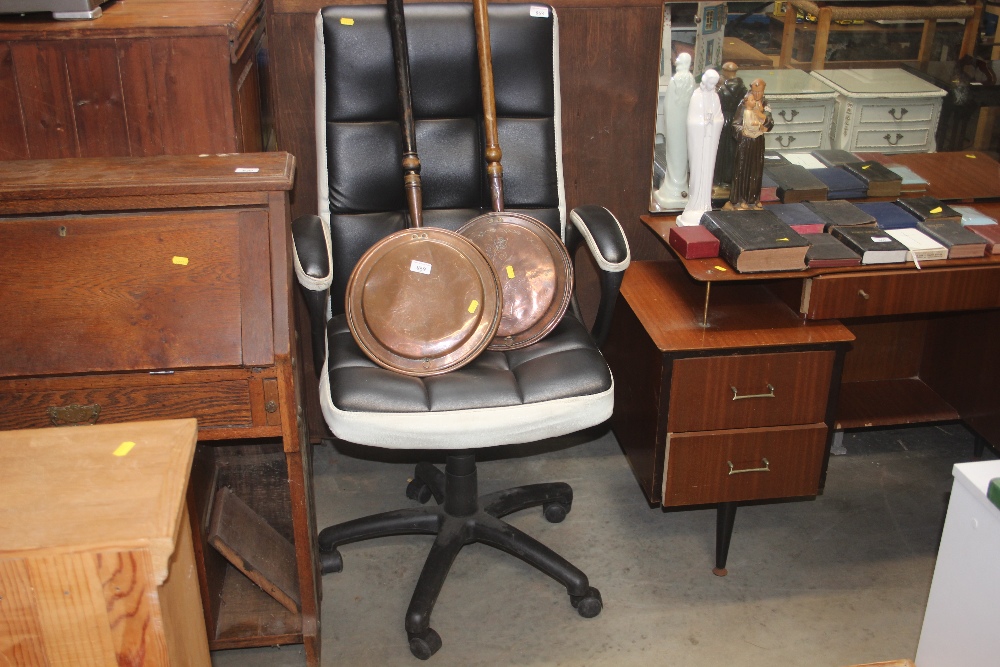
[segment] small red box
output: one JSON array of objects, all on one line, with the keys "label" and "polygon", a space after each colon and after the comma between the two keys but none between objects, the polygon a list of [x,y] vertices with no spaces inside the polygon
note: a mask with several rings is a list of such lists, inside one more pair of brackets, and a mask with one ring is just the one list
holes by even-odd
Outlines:
[{"label": "small red box", "polygon": [[719,256],[719,241],[711,232],[701,225],[692,226],[676,226],[670,229],[668,240],[669,245],[676,250],[685,259],[713,258]]}]

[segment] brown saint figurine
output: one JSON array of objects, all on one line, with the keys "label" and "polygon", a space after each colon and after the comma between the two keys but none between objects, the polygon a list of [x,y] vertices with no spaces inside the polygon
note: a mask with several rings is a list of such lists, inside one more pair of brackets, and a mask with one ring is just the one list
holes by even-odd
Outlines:
[{"label": "brown saint figurine", "polygon": [[732,132],[737,141],[732,185],[729,200],[725,208],[730,209],[762,208],[760,200],[765,144],[764,134],[772,129],[774,123],[770,108],[764,96],[765,84],[762,79],[755,79],[750,85],[750,89],[737,109],[732,124]]},{"label": "brown saint figurine", "polygon": [[748,90],[741,78],[737,76],[738,66],[732,62],[727,62],[722,65],[721,72],[721,80],[717,89],[723,113],[724,122],[716,159],[713,182],[713,198],[728,198],[733,176],[733,165],[735,157],[737,142],[731,128],[736,111]]}]

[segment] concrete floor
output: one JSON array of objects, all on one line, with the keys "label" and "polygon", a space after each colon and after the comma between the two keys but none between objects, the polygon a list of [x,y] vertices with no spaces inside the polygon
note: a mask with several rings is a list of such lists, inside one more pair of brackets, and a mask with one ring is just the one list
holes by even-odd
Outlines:
[{"label": "concrete floor", "polygon": [[[429,661],[437,667],[586,665],[647,666],[833,667],[914,657],[951,484],[951,465],[971,458],[973,436],[957,424],[846,433],[847,454],[831,458],[825,492],[814,500],[743,506],[738,510],[726,577],[713,576],[715,513],[713,509],[664,512],[649,508],[612,434],[552,442],[526,458],[509,448],[496,449],[478,468],[483,493],[524,483],[563,480],[574,486],[574,509],[562,524],[548,524],[537,509],[510,516],[511,523],[539,538],[586,571],[605,599],[603,614],[590,620],[577,616],[561,586],[513,557],[480,545],[466,546],[454,565],[431,619],[444,647]],[[432,538],[412,535],[343,546],[345,572],[324,577],[322,665],[376,666],[420,664],[408,651],[402,617]],[[315,486],[319,526],[410,504],[403,493],[412,462],[377,462],[380,451],[324,445],[315,449]],[[215,667],[304,666],[301,646],[214,652]]]}]

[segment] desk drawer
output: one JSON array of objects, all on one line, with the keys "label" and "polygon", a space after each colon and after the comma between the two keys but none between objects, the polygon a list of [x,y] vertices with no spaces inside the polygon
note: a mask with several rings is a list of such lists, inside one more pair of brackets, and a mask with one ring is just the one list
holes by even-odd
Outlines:
[{"label": "desk drawer", "polygon": [[662,505],[673,506],[807,496],[817,494],[828,431],[823,423],[770,429],[753,429],[682,434],[668,434],[666,446]]},{"label": "desk drawer", "polygon": [[[200,429],[219,427],[249,428],[253,426],[252,394],[261,392],[249,378],[190,383],[158,383],[134,384],[127,381],[111,386],[95,383],[88,387],[84,378],[77,387],[69,384],[24,388],[14,383],[0,383],[0,430],[48,427],[55,425],[122,422],[195,417]],[[274,412],[273,419],[279,414]]]},{"label": "desk drawer", "polygon": [[710,430],[813,423],[824,420],[835,352],[831,351],[811,351],[677,359],[673,364],[670,398],[668,432],[675,433]]},{"label": "desk drawer", "polygon": [[859,122],[864,124],[915,123],[928,123],[935,115],[936,108],[940,106],[940,101],[924,99],[900,99],[877,104],[860,104]]},{"label": "desk drawer", "polygon": [[771,99],[772,115],[775,125],[772,131],[792,129],[788,126],[799,126],[812,123],[821,124],[829,121],[829,117],[833,104],[831,99],[829,104],[813,104],[790,101],[783,101],[777,102]]},{"label": "desk drawer", "polygon": [[932,130],[926,126],[917,127],[902,125],[898,128],[889,128],[867,129],[856,132],[849,150],[866,151],[893,152],[921,152],[932,149]]},{"label": "desk drawer", "polygon": [[1000,307],[1000,266],[975,266],[964,268],[909,270],[863,273],[849,273],[826,275],[807,280],[803,294],[801,310],[809,319],[845,318],[918,313],[972,310]]}]

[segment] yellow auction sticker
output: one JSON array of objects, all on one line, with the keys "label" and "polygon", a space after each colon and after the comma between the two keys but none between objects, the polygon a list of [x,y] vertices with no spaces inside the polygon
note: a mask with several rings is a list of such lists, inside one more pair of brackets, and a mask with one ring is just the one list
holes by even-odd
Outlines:
[{"label": "yellow auction sticker", "polygon": [[172,259],[172,263],[176,265],[180,265],[184,266],[188,265],[189,261],[188,257],[178,256],[173,256]]},{"label": "yellow auction sticker", "polygon": [[475,313],[478,308],[479,304],[478,300],[472,300],[468,308],[468,312],[471,314]]},{"label": "yellow auction sticker", "polygon": [[122,457],[128,454],[132,450],[136,443],[132,441],[124,441],[113,451],[113,455],[117,457]]},{"label": "yellow auction sticker", "polygon": [[355,19],[351,18],[342,17],[339,22],[343,25],[354,25],[354,20]]}]

